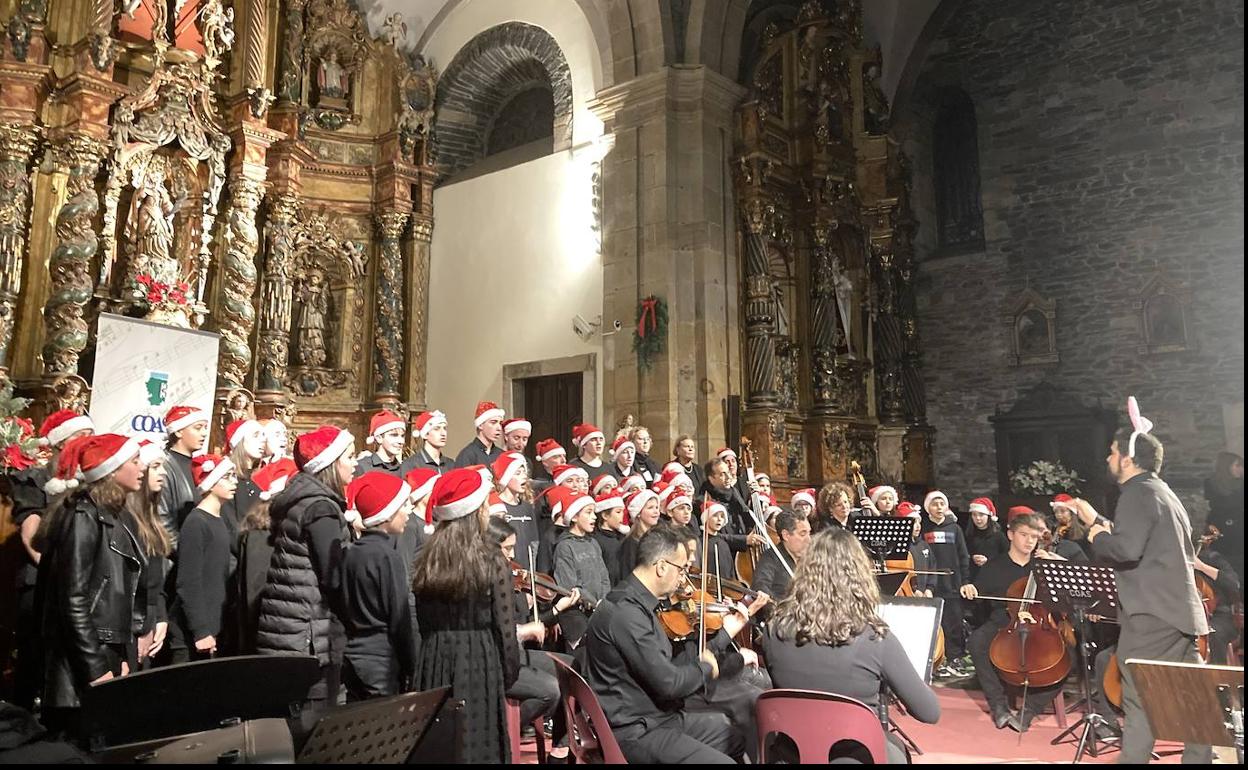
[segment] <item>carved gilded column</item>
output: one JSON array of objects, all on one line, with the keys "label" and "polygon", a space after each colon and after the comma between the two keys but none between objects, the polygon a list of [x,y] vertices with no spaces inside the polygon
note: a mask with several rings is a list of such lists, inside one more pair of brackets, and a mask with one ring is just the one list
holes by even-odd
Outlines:
[{"label": "carved gilded column", "polygon": [[226,249],[222,265],[223,274],[221,304],[218,324],[221,336],[218,372],[221,388],[243,388],[252,360],[250,338],[255,325],[255,312],[252,302],[257,280],[255,260],[259,245],[259,236],[255,221],[264,192],[264,180],[238,176],[229,181],[230,198],[226,211]]},{"label": "carved gilded column", "polygon": [[408,353],[409,403],[415,407],[425,408],[426,404],[426,382],[427,363],[429,283],[430,279],[430,254],[433,218],[414,213],[412,220],[411,256],[408,277],[409,298],[407,347]]},{"label": "carved gilded column", "polygon": [[244,45],[243,60],[244,86],[248,96],[251,115],[256,118],[262,118],[274,100],[272,93],[266,86],[266,57],[268,29],[267,3],[263,0],[250,0],[247,5],[244,32]]},{"label": "carved gilded column", "polygon": [[772,408],[778,403],[775,388],[775,343],[774,334],[776,311],[772,280],[769,273],[766,249],[766,237],[762,231],[761,217],[756,220],[747,215],[745,239],[746,289],[745,315],[748,361],[747,408]]},{"label": "carved gilded column", "polygon": [[814,407],[817,412],[828,412],[834,410],[837,315],[833,265],[830,249],[830,228],[825,225],[817,225],[814,229],[814,246],[811,258],[811,322],[810,345]]},{"label": "carved gilded column", "polygon": [[884,422],[897,423],[904,418],[901,373],[904,345],[901,323],[898,314],[896,262],[893,249],[891,207],[885,206],[867,213],[869,217],[874,217],[879,225],[870,245],[875,278],[877,312],[873,314],[875,355],[875,375],[878,388],[879,415]]},{"label": "carved gilded column", "polygon": [[17,302],[20,291],[30,216],[30,164],[33,152],[39,141],[39,130],[37,126],[0,123],[0,384],[7,379],[9,367],[9,351],[16,323]]},{"label": "carved gilded column", "polygon": [[404,359],[403,330],[403,258],[401,240],[410,215],[406,212],[393,211],[381,214],[376,218],[381,237],[379,247],[377,281],[375,293],[374,340],[374,397],[377,403],[399,404]]},{"label": "carved gilded column", "polygon": [[49,297],[44,309],[45,331],[43,354],[45,379],[54,379],[57,375],[77,373],[79,357],[88,342],[88,325],[84,317],[84,310],[94,291],[89,267],[99,245],[93,222],[99,210],[99,197],[94,183],[108,147],[106,143],[83,135],[68,135],[55,149],[57,169],[69,171],[66,199],[55,219],[56,243],[50,256],[49,271],[51,282]]},{"label": "carved gilded column", "polygon": [[280,194],[270,199],[265,235],[267,244],[267,254],[261,288],[257,385],[257,397],[259,401],[284,402],[283,384],[289,359],[289,333],[292,317],[292,287],[291,272],[293,268],[295,219],[299,206],[298,197],[292,194]]},{"label": "carved gilded column", "polygon": [[282,42],[282,60],[278,90],[278,97],[283,100],[295,102],[300,101],[304,63],[304,8],[307,0],[285,0],[285,35]]}]

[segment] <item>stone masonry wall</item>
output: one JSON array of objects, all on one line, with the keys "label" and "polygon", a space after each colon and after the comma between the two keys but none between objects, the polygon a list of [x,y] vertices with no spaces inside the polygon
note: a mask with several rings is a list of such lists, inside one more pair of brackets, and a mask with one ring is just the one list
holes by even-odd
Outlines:
[{"label": "stone masonry wall", "polygon": [[[1043,380],[1069,390],[1089,404],[1098,400],[1123,412],[1126,396],[1135,393],[1167,448],[1166,477],[1197,517],[1206,509],[1199,486],[1228,440],[1223,406],[1238,404],[1242,416],[1244,345],[1244,10],[1240,0],[966,0],[932,46],[913,94],[895,118],[897,131],[914,161],[918,234],[920,322],[930,420],[936,429],[936,477],[958,506],[979,493],[998,494],[993,428],[988,418]],[[982,252],[947,257],[937,254],[930,142],[938,92],[949,85],[962,88],[976,104],[986,245]],[[1158,276],[1191,291],[1189,326],[1196,350],[1162,354],[1142,354],[1141,291]],[[1060,363],[1012,366],[1009,321],[1021,293],[1028,287],[1057,302],[1056,341]],[[1242,453],[1242,418],[1236,440]]]}]

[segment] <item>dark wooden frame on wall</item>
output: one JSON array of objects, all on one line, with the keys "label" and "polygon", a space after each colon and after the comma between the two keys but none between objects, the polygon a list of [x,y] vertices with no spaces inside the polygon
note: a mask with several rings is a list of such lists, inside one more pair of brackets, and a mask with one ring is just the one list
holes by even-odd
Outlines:
[{"label": "dark wooden frame on wall", "polygon": [[[1192,351],[1196,349],[1191,332],[1192,292],[1185,285],[1172,283],[1160,275],[1151,279],[1145,286],[1140,294],[1137,307],[1139,330],[1142,341],[1140,354],[1159,354]],[[1155,303],[1164,299],[1174,302],[1179,314],[1178,325],[1181,338],[1177,341],[1156,338],[1149,317],[1150,308]]]},{"label": "dark wooden frame on wall", "polygon": [[[1033,289],[1027,288],[1018,298],[1004,320],[1008,326],[1011,349],[1010,364],[1014,366],[1021,366],[1059,363],[1060,358],[1056,342],[1056,301],[1045,298]],[[1040,353],[1024,351],[1020,334],[1019,327],[1025,315],[1038,312],[1043,318],[1046,326],[1047,347]]]}]

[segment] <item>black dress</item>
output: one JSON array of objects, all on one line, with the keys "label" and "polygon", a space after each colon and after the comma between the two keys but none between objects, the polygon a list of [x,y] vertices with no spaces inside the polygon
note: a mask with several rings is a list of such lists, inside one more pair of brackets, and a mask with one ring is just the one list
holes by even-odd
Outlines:
[{"label": "black dress", "polygon": [[416,689],[421,691],[450,685],[453,698],[465,700],[463,750],[459,760],[465,764],[511,762],[505,707],[505,691],[516,681],[519,671],[519,647],[516,637],[511,578],[501,564],[491,592],[464,600],[422,595],[416,597],[418,623],[422,638],[416,674]]}]

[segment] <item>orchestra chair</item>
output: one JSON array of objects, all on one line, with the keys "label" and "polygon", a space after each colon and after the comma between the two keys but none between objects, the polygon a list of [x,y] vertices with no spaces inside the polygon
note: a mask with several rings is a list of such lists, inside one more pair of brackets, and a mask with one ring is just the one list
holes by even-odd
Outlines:
[{"label": "orchestra chair", "polygon": [[877,712],[858,700],[825,692],[791,689],[775,689],[761,693],[756,703],[756,717],[759,740],[759,764],[767,763],[766,750],[768,736],[774,733],[786,735],[796,744],[801,764],[826,764],[834,746],[844,742],[857,743],[865,749],[877,765],[887,763],[885,735]]},{"label": "orchestra chair", "polygon": [[[1067,728],[1067,716],[1068,710],[1065,703],[1063,691],[1059,690],[1051,705],[1054,711],[1056,722],[1059,728],[1063,730]],[[1011,693],[1010,698],[1011,708],[1015,710],[1019,709],[1018,702],[1021,697],[1021,691]],[[1047,710],[1040,714],[1034,715],[1033,719],[1048,714]],[[1076,702],[1075,706],[1078,707],[1080,704]]]},{"label": "orchestra chair", "polygon": [[[506,715],[513,763],[519,763],[521,751],[521,736],[522,726],[520,720],[520,700],[506,697]],[[538,764],[546,764],[546,747],[544,719],[539,716],[532,723],[535,733],[535,740]]]},{"label": "orchestra chair", "polygon": [[628,764],[603,712],[597,697],[587,683],[575,670],[555,656],[551,656],[556,666],[561,692],[566,694],[564,705],[569,733],[569,763],[594,764]]}]

